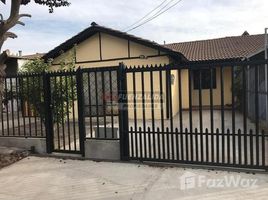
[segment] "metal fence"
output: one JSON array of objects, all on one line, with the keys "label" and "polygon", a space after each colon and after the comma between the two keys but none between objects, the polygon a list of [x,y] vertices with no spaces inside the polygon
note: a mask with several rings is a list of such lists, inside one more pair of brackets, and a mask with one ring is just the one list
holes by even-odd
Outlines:
[{"label": "metal fence", "polygon": [[[42,103],[43,93],[43,76],[39,74],[25,74],[25,75],[6,77],[4,79],[4,90],[3,101],[1,104],[2,108],[1,117],[0,137],[46,137],[45,127],[44,122],[44,116],[40,115],[37,109],[43,107]],[[36,102],[33,104],[29,104],[29,102]]]},{"label": "metal fence", "polygon": [[[261,100],[260,93],[263,89],[263,83],[260,78],[260,73],[251,74],[251,70],[260,71],[260,67],[268,63],[268,60],[257,61],[196,63],[191,62],[175,65],[127,67],[122,64],[118,66],[108,67],[79,69],[75,71],[65,71],[36,74],[20,74],[10,77],[4,77],[4,91],[1,116],[0,137],[39,137],[46,138],[48,153],[55,152],[63,152],[84,154],[84,140],[120,140],[121,160],[132,160],[162,162],[172,162],[190,164],[267,169],[268,163],[268,138],[267,131],[261,122],[261,113],[268,102]],[[254,121],[249,117],[254,111]]]},{"label": "metal fence", "polygon": [[[153,66],[134,67],[125,69],[127,79],[132,81],[131,87],[126,88],[126,92],[133,95],[135,98],[126,99],[125,103],[135,110],[128,109],[129,127],[123,135],[127,137],[129,142],[125,149],[125,156],[132,160],[164,162],[173,162],[189,164],[212,165],[234,167],[259,168],[267,168],[268,164],[268,140],[267,129],[260,125],[260,116],[259,111],[265,109],[266,102],[260,104],[260,81],[258,73],[250,80],[254,82],[253,94],[249,95],[247,86],[249,81],[248,78],[249,69],[254,68],[254,70],[259,71],[260,66],[268,62],[266,61],[244,62],[198,63],[189,63],[177,65]],[[248,118],[248,109],[253,109],[255,113],[255,120],[253,121]],[[141,92],[141,100],[137,100],[137,86]],[[161,99],[155,103],[155,93],[160,94]],[[254,104],[248,104],[250,98],[254,98]],[[148,101],[147,97],[148,92],[152,98]]]}]

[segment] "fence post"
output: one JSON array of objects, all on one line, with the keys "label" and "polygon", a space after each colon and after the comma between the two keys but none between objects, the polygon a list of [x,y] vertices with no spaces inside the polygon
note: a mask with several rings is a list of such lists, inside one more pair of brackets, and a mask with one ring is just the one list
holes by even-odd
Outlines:
[{"label": "fence post", "polygon": [[51,103],[51,92],[50,77],[48,73],[43,72],[43,81],[44,97],[44,101],[45,117],[45,121],[46,137],[46,141],[47,153],[52,153],[54,147],[53,138],[53,123]]},{"label": "fence post", "polygon": [[129,148],[128,129],[129,129],[128,124],[128,110],[127,91],[127,77],[125,67],[123,63],[119,63],[118,74],[118,94],[119,100],[118,98],[119,108],[119,123],[120,143],[120,152],[121,160],[125,160],[125,161],[129,159]]},{"label": "fence post", "polygon": [[82,156],[85,156],[85,148],[84,144],[85,138],[85,126],[84,109],[84,103],[83,86],[83,73],[80,67],[79,67],[76,72],[76,78],[77,92],[78,110],[78,117],[79,133],[80,149]]}]

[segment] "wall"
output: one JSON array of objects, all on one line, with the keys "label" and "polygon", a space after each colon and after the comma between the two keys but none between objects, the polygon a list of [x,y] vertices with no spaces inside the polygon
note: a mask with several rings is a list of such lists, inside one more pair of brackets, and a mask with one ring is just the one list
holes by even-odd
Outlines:
[{"label": "wall", "polygon": [[[232,88],[231,83],[231,67],[224,67],[223,71],[224,83],[224,105],[231,105],[232,101],[232,97],[231,88]],[[220,69],[218,66],[216,69],[216,87],[217,88],[213,89],[213,102],[214,106],[220,106],[221,104],[221,84],[220,73]],[[202,92],[202,105],[205,106],[209,106],[210,104],[210,90],[208,89],[203,89]],[[195,106],[199,106],[199,90],[195,90],[193,86],[193,80],[192,82],[192,105]]]}]

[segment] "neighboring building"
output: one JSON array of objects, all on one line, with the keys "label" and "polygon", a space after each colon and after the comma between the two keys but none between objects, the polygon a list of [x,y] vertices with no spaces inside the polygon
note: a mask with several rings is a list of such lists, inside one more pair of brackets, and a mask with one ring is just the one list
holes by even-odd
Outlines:
[{"label": "neighboring building", "polygon": [[[70,39],[53,49],[44,56],[45,59],[53,59],[53,65],[56,70],[61,62],[70,62],[74,59],[76,67],[88,68],[91,67],[117,66],[122,62],[128,67],[132,66],[153,65],[161,65],[175,63],[181,63],[187,61],[204,62],[209,61],[213,62],[220,61],[226,61],[241,60],[249,58],[253,55],[264,50],[264,35],[249,35],[246,33],[241,36],[221,38],[217,39],[161,45],[129,34],[108,28],[92,23],[92,26],[86,29]],[[225,97],[224,101],[226,106],[231,105],[231,66],[224,69],[224,87]],[[183,109],[189,109],[188,70],[181,70],[183,88],[182,89],[183,96],[182,103]],[[217,106],[221,105],[220,94],[220,78],[219,67],[215,65],[214,78],[214,105]],[[172,78],[175,84],[172,84],[173,112],[175,116],[179,109],[178,102],[178,85],[176,80],[178,77],[178,71],[172,71]],[[207,74],[205,70],[202,73],[202,89],[203,106],[209,105],[209,91],[207,87],[206,78]],[[198,106],[198,82],[195,77],[197,73],[193,73],[193,83],[192,92],[193,106]],[[145,78],[145,90],[150,91],[149,86],[150,86],[149,79]],[[128,77],[128,85],[129,91],[132,91],[132,78]],[[170,75],[166,74],[163,79],[163,83]],[[165,99],[169,94],[163,93]],[[150,119],[150,114],[148,114],[147,119]],[[138,81],[141,77],[136,77]],[[156,119],[159,113],[156,113]],[[140,112],[137,117],[141,116]],[[139,84],[136,88],[140,88]]]},{"label": "neighboring building", "polygon": [[7,76],[9,76],[16,75],[19,71],[19,70],[23,65],[24,64],[30,60],[37,59],[37,58],[41,58],[44,54],[36,53],[37,54],[27,55],[22,55],[21,50],[19,53],[15,55],[13,54],[9,55],[5,63],[6,64],[6,68],[5,71]]}]

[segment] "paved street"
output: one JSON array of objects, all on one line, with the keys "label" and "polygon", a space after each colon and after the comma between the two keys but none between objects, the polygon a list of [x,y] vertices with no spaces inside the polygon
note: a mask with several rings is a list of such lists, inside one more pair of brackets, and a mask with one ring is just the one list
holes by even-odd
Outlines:
[{"label": "paved street", "polygon": [[[267,199],[268,193],[268,174],[250,174],[242,173],[193,169],[158,167],[152,167],[144,165],[133,164],[85,161],[73,160],[65,160],[50,158],[29,157],[21,161],[4,169],[0,170],[0,200],[60,200],[109,199],[137,200],[150,199],[154,200],[161,199],[171,200],[175,199],[186,200],[196,199],[201,200],[217,199],[218,200],[236,200]],[[241,184],[231,184],[231,178]],[[211,180],[218,182],[215,186]]]}]

